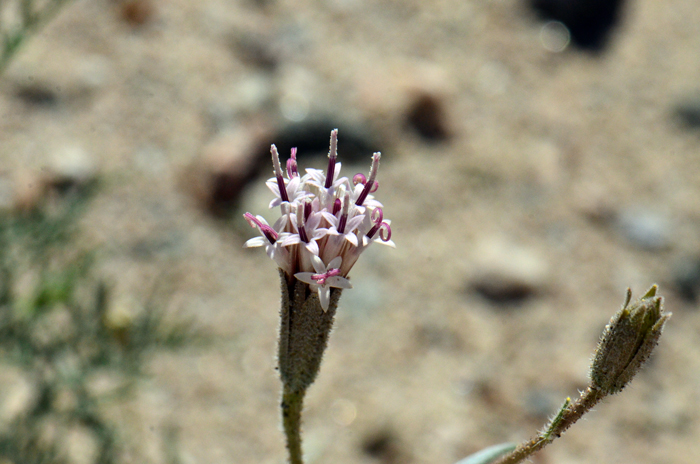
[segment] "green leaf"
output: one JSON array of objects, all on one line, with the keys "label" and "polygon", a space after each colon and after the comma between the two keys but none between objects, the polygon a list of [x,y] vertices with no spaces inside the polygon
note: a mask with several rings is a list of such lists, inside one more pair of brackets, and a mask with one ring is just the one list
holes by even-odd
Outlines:
[{"label": "green leaf", "polygon": [[490,464],[498,458],[516,448],[516,444],[512,443],[501,443],[503,444],[496,445],[486,448],[463,459],[455,464]]}]

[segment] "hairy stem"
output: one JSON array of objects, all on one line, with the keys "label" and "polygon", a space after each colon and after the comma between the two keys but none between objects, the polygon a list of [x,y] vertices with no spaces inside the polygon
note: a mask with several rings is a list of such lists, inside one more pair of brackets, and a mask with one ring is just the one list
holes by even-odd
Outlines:
[{"label": "hairy stem", "polygon": [[587,412],[597,404],[606,394],[595,388],[588,387],[576,401],[572,402],[568,399],[557,414],[546,428],[535,437],[521,444],[513,451],[497,460],[492,464],[516,464],[522,462],[536,452],[548,445],[561,435]]},{"label": "hairy stem", "polygon": [[282,411],[284,432],[286,437],[286,442],[289,453],[289,464],[303,464],[301,442],[301,417],[303,406],[303,399],[305,391],[291,391],[286,385],[283,390],[281,407]]}]

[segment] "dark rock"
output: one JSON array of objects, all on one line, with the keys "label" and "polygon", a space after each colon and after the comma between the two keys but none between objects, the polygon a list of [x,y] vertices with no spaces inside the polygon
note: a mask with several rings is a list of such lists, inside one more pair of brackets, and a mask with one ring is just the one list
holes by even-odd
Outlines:
[{"label": "dark rock", "polygon": [[394,432],[388,429],[382,429],[374,432],[365,437],[361,446],[362,451],[367,455],[379,460],[379,462],[386,464],[392,464],[401,462],[405,462],[402,456],[401,447],[399,441]]},{"label": "dark rock", "polygon": [[129,0],[121,3],[120,8],[120,15],[123,20],[132,26],[141,26],[151,21],[154,15],[154,7],[152,1],[148,0]]},{"label": "dark rock", "polygon": [[406,113],[406,123],[408,127],[416,132],[424,139],[431,142],[436,142],[443,141],[449,138],[449,131],[447,127],[445,111],[443,103],[439,97],[435,95],[427,93],[422,93],[415,96]]},{"label": "dark rock", "polygon": [[677,264],[673,276],[673,283],[676,290],[683,299],[688,302],[694,304],[698,302],[700,298],[700,256],[694,258],[685,260]]},{"label": "dark rock", "polygon": [[620,20],[624,0],[528,0],[531,8],[543,19],[559,21],[565,25],[570,31],[572,43],[582,49],[595,52],[601,52],[606,45],[613,29]]},{"label": "dark rock", "polygon": [[59,98],[57,91],[45,83],[30,80],[26,83],[19,85],[16,91],[16,96],[26,104],[46,108],[50,108],[54,107],[58,104]]},{"label": "dark rock", "polygon": [[[301,123],[289,124],[273,136],[270,143],[275,143],[280,153],[285,157],[294,146],[298,149],[299,160],[314,155],[327,155],[329,148],[329,134],[332,129],[339,128],[339,160],[344,163],[369,163],[373,152],[381,151],[381,146],[368,131],[344,123],[334,118],[320,118],[316,119],[308,119]],[[265,157],[269,157],[269,144],[267,145]],[[300,164],[301,170],[305,166],[303,160]]]},{"label": "dark rock", "polygon": [[675,116],[686,128],[693,129],[700,129],[700,99],[695,99],[677,105],[675,112]]}]

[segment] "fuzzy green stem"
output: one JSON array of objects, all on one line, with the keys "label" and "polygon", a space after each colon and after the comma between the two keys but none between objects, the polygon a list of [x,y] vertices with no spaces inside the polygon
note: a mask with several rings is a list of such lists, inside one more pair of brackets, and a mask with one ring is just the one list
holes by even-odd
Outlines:
[{"label": "fuzzy green stem", "polygon": [[282,411],[284,432],[286,437],[287,448],[289,452],[289,464],[303,464],[301,442],[301,415],[303,407],[303,403],[304,391],[290,391],[285,385],[283,392],[281,407]]},{"label": "fuzzy green stem", "polygon": [[284,271],[280,270],[281,286],[281,304],[278,355],[279,371],[283,386],[281,406],[290,464],[302,464],[301,437],[301,418],[304,396],[308,387],[312,384],[318,374],[323,354],[327,345],[339,299],[341,294],[341,289],[332,288],[328,310],[323,311],[317,294],[305,283],[288,276]]},{"label": "fuzzy green stem", "polygon": [[522,462],[536,452],[548,445],[561,435],[587,412],[597,404],[607,394],[597,389],[588,387],[574,403],[567,399],[563,406],[544,431],[540,432],[537,436],[528,441],[523,443],[510,453],[493,462],[493,464],[516,464]]}]

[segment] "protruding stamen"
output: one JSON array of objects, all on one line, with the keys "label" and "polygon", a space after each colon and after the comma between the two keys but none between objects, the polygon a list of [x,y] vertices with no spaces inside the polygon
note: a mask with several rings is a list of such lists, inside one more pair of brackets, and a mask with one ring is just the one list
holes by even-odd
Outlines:
[{"label": "protruding stamen", "polygon": [[391,238],[391,229],[388,223],[384,222],[383,221],[380,227],[380,239],[385,242],[389,241]]},{"label": "protruding stamen", "polygon": [[270,226],[265,224],[258,220],[255,216],[248,212],[244,214],[244,217],[249,224],[253,227],[257,227],[265,236],[272,245],[278,240],[278,235],[276,231]]},{"label": "protruding stamen", "polygon": [[366,182],[366,178],[362,173],[358,173],[354,176],[353,177],[353,185],[355,186],[359,184],[365,184]]},{"label": "protruding stamen", "polygon": [[377,207],[372,212],[370,217],[371,221],[374,225],[366,234],[367,237],[371,239],[379,232],[381,240],[386,242],[390,240],[391,236],[391,229],[388,223],[383,222],[383,212],[381,208]]},{"label": "protruding stamen", "polygon": [[377,152],[373,154],[372,161],[369,178],[365,184],[364,188],[357,200],[356,203],[357,206],[362,206],[369,193],[376,190],[372,190],[375,182],[376,177],[380,159],[381,157],[381,153]]},{"label": "protruding stamen", "polygon": [[297,208],[297,212],[296,216],[297,220],[297,227],[300,239],[305,243],[309,242],[307,234],[305,230],[304,210]]},{"label": "protruding stamen", "polygon": [[290,180],[293,176],[298,176],[298,167],[296,157],[297,153],[297,149],[295,146],[291,151],[290,159],[287,160],[286,165],[287,175]]},{"label": "protruding stamen", "polygon": [[337,139],[338,129],[333,129],[331,133],[330,147],[329,152],[329,163],[324,188],[329,189],[332,185],[337,155]]},{"label": "protruding stamen", "polygon": [[285,202],[289,202],[289,197],[288,197],[280,164],[279,158],[279,154],[275,145],[273,143],[271,146],[271,152],[273,164],[274,172],[279,188],[281,200]]},{"label": "protruding stamen", "polygon": [[335,215],[340,211],[342,207],[342,203],[340,199],[336,198],[334,201],[333,205],[333,209],[332,214]]},{"label": "protruding stamen", "polygon": [[340,234],[344,234],[344,232],[347,222],[349,211],[350,201],[350,197],[349,193],[346,193],[344,199],[342,212],[339,221],[337,229]]},{"label": "protruding stamen", "polygon": [[370,191],[370,193],[373,193],[377,191],[379,186],[379,183],[376,179],[373,183],[373,185]]}]

